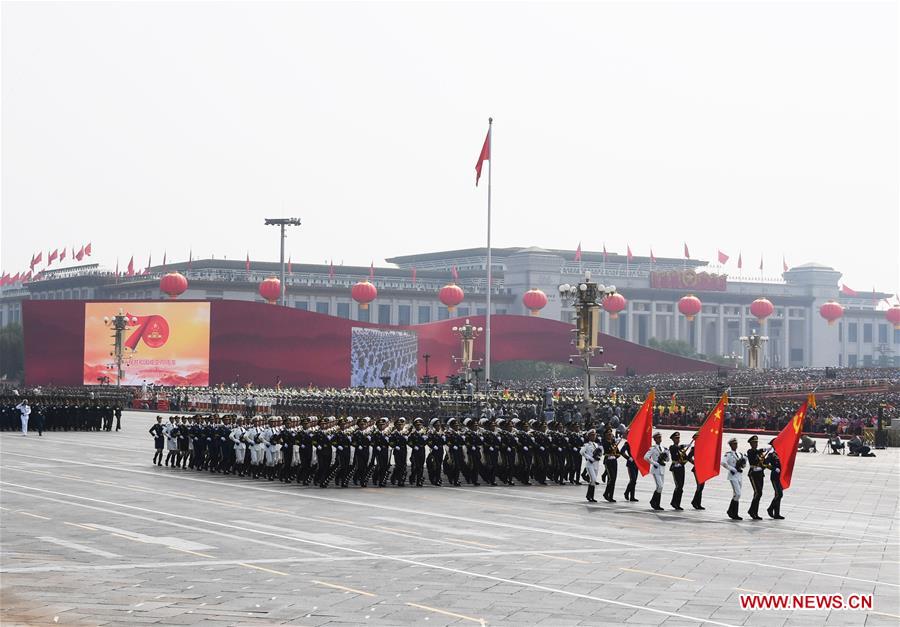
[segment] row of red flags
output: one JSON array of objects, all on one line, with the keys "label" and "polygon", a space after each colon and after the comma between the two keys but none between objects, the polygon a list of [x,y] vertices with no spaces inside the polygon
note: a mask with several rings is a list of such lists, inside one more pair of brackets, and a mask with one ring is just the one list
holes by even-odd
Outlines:
[{"label": "row of red flags", "polygon": [[[719,474],[721,467],[724,414],[729,399],[726,391],[697,431],[697,436],[693,443],[693,460],[697,484],[704,483]],[[810,407],[815,408],[815,397],[811,393],[807,399],[797,410],[791,419],[774,440],[771,445],[781,462],[780,480],[783,489],[787,489],[790,485],[804,419]],[[651,390],[630,424],[627,439],[634,460],[642,476],[649,472],[650,466],[644,456],[652,444],[653,422],[653,408],[655,404],[655,391]]]},{"label": "row of red flags", "polygon": [[[65,247],[61,247],[48,252],[47,257],[47,267],[49,268],[55,260],[60,263],[66,259],[69,248]],[[92,243],[87,243],[86,245],[82,245],[77,252],[72,246],[71,251],[71,258],[80,262],[87,256],[91,256],[92,252]],[[33,272],[36,266],[43,263],[43,251],[39,251],[32,256],[29,269]]]},{"label": "row of red flags", "polygon": [[[731,257],[721,250],[717,250],[717,259],[720,264],[725,264]],[[580,241],[574,254],[574,261],[579,263],[582,259],[582,247]],[[630,244],[626,246],[626,258],[629,263],[635,259]],[[685,242],[683,254],[686,260],[691,259],[689,248]],[[742,253],[739,253],[737,264],[737,269],[742,269],[743,265],[742,257]],[[604,242],[602,251],[604,263],[607,261],[608,255],[606,247]],[[657,260],[652,248],[650,248],[650,262],[654,264]],[[786,272],[789,268],[785,257],[783,257],[783,270]],[[764,268],[764,258],[761,256],[759,268],[762,272]]]}]

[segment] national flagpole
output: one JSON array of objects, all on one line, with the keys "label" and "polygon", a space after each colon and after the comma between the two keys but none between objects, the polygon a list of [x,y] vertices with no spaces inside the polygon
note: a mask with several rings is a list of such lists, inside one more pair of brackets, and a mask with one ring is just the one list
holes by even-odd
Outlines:
[{"label": "national flagpole", "polygon": [[491,385],[491,304],[492,270],[491,233],[491,178],[493,157],[492,136],[492,117],[489,117],[488,146],[489,146],[488,173],[487,214],[487,273],[487,285],[485,331],[485,387],[489,392]]}]

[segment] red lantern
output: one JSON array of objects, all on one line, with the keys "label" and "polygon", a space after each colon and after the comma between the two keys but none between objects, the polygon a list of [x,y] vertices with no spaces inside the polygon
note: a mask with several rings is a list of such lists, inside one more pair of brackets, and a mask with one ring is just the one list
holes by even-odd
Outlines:
[{"label": "red lantern", "polygon": [[439,299],[448,309],[449,313],[453,314],[457,306],[464,300],[464,292],[460,287],[453,283],[451,283],[441,288],[439,292]]},{"label": "red lantern", "polygon": [[701,312],[702,306],[700,299],[693,295],[688,295],[681,298],[678,302],[678,310],[685,316],[688,321],[692,321],[697,314]]},{"label": "red lantern", "polygon": [[892,323],[895,330],[900,330],[900,305],[895,305],[886,311],[885,315],[887,320]]},{"label": "red lantern", "polygon": [[532,316],[537,316],[542,308],[546,306],[548,302],[548,299],[545,293],[539,289],[533,288],[524,293],[522,300],[525,307],[529,309]]},{"label": "red lantern", "polygon": [[765,319],[773,314],[774,310],[773,304],[767,298],[760,298],[753,301],[750,306],[750,312],[757,318],[761,325],[765,323]]},{"label": "red lantern", "polygon": [[844,309],[840,304],[832,300],[830,300],[822,305],[819,310],[821,317],[827,320],[830,327],[836,321],[842,317]]},{"label": "red lantern", "polygon": [[620,293],[614,293],[604,298],[601,303],[604,310],[606,310],[609,314],[610,319],[617,319],[619,313],[625,309],[627,305],[627,301]]},{"label": "red lantern", "polygon": [[160,279],[160,290],[171,298],[174,299],[187,290],[188,282],[184,276],[177,272],[173,272],[165,275]]},{"label": "red lantern", "polygon": [[354,300],[359,303],[359,308],[363,310],[369,309],[368,308],[369,303],[377,297],[377,290],[375,286],[367,280],[363,280],[353,285],[351,291],[351,295]]},{"label": "red lantern", "polygon": [[259,293],[269,304],[273,304],[277,301],[281,294],[281,285],[280,280],[275,277],[269,277],[260,283],[259,289]]}]

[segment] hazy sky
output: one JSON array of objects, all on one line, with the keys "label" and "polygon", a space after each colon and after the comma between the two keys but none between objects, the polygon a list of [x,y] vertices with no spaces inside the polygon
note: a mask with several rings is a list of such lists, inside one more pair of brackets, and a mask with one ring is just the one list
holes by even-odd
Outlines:
[{"label": "hazy sky", "polygon": [[493,187],[494,245],[600,249],[605,242],[610,251],[679,256],[686,240],[694,257],[714,258],[717,246],[754,269],[763,253],[769,275],[780,272],[782,253],[792,265],[814,260],[836,266],[852,289],[898,291],[898,91],[897,2],[854,2],[391,3],[45,3],[2,4],[2,269],[14,272],[27,266],[33,252],[92,241],[96,260],[110,267],[134,254],[142,266],[151,250],[155,261],[208,255],[277,260],[277,233],[261,224],[265,216],[298,215],[304,223],[288,240],[294,262],[379,263],[393,255],[484,245],[486,189],[474,187],[474,167],[491,115],[495,118]]}]

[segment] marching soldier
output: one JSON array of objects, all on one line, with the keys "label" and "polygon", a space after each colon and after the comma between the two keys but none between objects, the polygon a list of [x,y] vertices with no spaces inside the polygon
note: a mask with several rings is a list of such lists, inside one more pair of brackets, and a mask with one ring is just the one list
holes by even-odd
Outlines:
[{"label": "marching soldier", "polygon": [[753,520],[763,520],[758,514],[759,503],[761,499],[764,483],[765,453],[758,448],[758,436],[754,435],[749,438],[750,449],[747,452],[746,457],[749,465],[748,476],[753,491],[753,495],[750,507],[748,513]]},{"label": "marching soldier", "polygon": [[774,491],[774,495],[771,503],[767,509],[767,513],[771,518],[782,520],[785,518],[780,514],[780,506],[783,494],[783,489],[781,485],[781,462],[773,446],[775,441],[774,439],[769,442],[769,446],[766,457],[766,462],[770,470],[770,480]]},{"label": "marching soldier", "polygon": [[378,487],[385,487],[387,478],[389,463],[389,443],[387,433],[389,427],[387,419],[384,416],[378,419],[376,427],[372,435],[373,459],[371,468],[373,484]]},{"label": "marching soldier", "polygon": [[516,463],[516,442],[512,430],[511,422],[505,419],[500,419],[497,424],[500,429],[499,435],[500,449],[500,477],[502,482],[508,485],[513,485]]},{"label": "marching soldier", "polygon": [[653,435],[654,444],[649,448],[644,457],[648,461],[650,462],[651,472],[655,482],[655,490],[650,502],[651,508],[655,510],[663,510],[660,504],[664,481],[665,466],[667,461],[668,455],[665,449],[661,444],[662,437],[661,433],[657,432]]},{"label": "marching soldier", "polygon": [[313,439],[313,433],[318,429],[317,424],[317,417],[302,417],[300,421],[300,428],[295,439],[298,447],[298,482],[302,483],[304,486],[308,486],[310,481],[313,476],[313,452],[314,448]]},{"label": "marching soldier", "polygon": [[369,467],[369,463],[372,439],[371,434],[372,429],[368,425],[368,418],[359,418],[357,421],[357,430],[352,434],[351,443],[354,449],[354,464],[353,483],[362,487],[367,487],[368,483]]},{"label": "marching soldier", "polygon": [[496,431],[496,425],[492,419],[485,418],[480,421],[484,428],[482,432],[481,437],[483,444],[483,475],[484,479],[489,485],[496,486],[496,478],[499,460],[500,441]]},{"label": "marching soldier", "polygon": [[692,473],[694,474],[696,486],[694,494],[691,503],[692,507],[697,510],[706,510],[702,505],[702,495],[704,484],[705,483],[696,481],[696,471],[694,457],[695,448],[693,447],[698,436],[698,432],[695,432],[692,437],[692,442],[689,450],[687,456],[688,461],[692,464]]},{"label": "marching soldier", "polygon": [[404,487],[407,476],[408,444],[407,438],[408,428],[406,419],[402,417],[398,417],[394,423],[394,430],[391,434],[389,440],[394,459],[394,469],[391,475],[390,481],[392,485],[396,484],[399,487]]},{"label": "marching soldier", "polygon": [[427,444],[427,435],[422,418],[418,417],[413,420],[413,427],[407,439],[411,451],[410,456],[410,469],[409,484],[421,488],[424,484],[425,448]]},{"label": "marching soldier", "polygon": [[729,471],[728,478],[731,484],[733,491],[733,497],[727,511],[729,517],[733,520],[743,520],[738,513],[739,502],[741,494],[741,485],[743,468],[746,462],[746,458],[737,450],[738,442],[736,438],[731,438],[728,443],[731,449],[723,455],[721,465]]},{"label": "marching soldier", "polygon": [[671,463],[670,470],[672,473],[675,486],[670,504],[677,511],[682,511],[681,502],[685,476],[684,467],[687,461],[684,446],[680,444],[680,432],[675,432],[670,437],[674,443],[669,448]]},{"label": "marching soldier", "polygon": [[447,423],[448,431],[447,435],[448,459],[445,465],[445,473],[450,484],[457,487],[461,486],[460,479],[460,475],[463,470],[465,464],[463,455],[464,439],[457,429],[457,422],[455,418],[451,418]]},{"label": "marching soldier", "polygon": [[638,499],[635,498],[635,494],[637,479],[639,474],[639,470],[632,454],[629,443],[627,439],[627,432],[626,430],[621,440],[621,446],[620,453],[626,460],[626,468],[629,476],[629,480],[624,493],[625,501],[638,502]]},{"label": "marching soldier", "polygon": [[[229,439],[232,444],[235,459],[234,472],[243,478],[245,471],[246,443],[243,438],[246,430],[243,426],[243,420],[237,419],[235,424],[229,435]],[[197,452],[195,447],[195,457]]]},{"label": "marching soldier", "polygon": [[569,424],[568,449],[569,462],[568,469],[568,478],[569,482],[575,485],[580,485],[579,477],[580,477],[582,465],[582,457],[580,453],[582,447],[584,443],[584,439],[579,431],[580,427],[578,422],[573,421]]},{"label": "marching soldier", "polygon": [[156,423],[152,425],[148,432],[154,437],[154,447],[155,451],[153,459],[153,463],[158,466],[162,466],[163,452],[165,445],[165,428],[162,421],[163,420],[162,416],[156,416]]},{"label": "marching soldier", "polygon": [[605,470],[607,477],[606,488],[604,494],[604,500],[613,503],[617,501],[614,498],[614,492],[617,476],[618,458],[621,454],[615,441],[615,435],[611,429],[606,430],[603,443],[603,455]]},{"label": "marching soldier", "polygon": [[483,442],[476,429],[476,421],[472,418],[467,418],[464,422],[466,430],[463,435],[465,444],[466,458],[463,474],[469,484],[475,486],[479,486],[478,477],[481,470],[481,465],[480,450]]},{"label": "marching soldier", "polygon": [[597,502],[594,496],[597,479],[599,473],[598,460],[603,453],[596,443],[596,431],[591,429],[586,435],[584,443],[579,451],[580,455],[584,461],[585,469],[588,475],[588,484],[586,496],[587,501],[593,503]]},{"label": "marching soldier", "polygon": [[432,485],[438,486],[442,485],[441,475],[442,471],[444,456],[444,447],[447,442],[446,438],[443,433],[443,426],[439,418],[432,418],[429,424],[430,428],[427,438],[427,445],[429,449],[426,462],[428,470],[429,480]]}]

